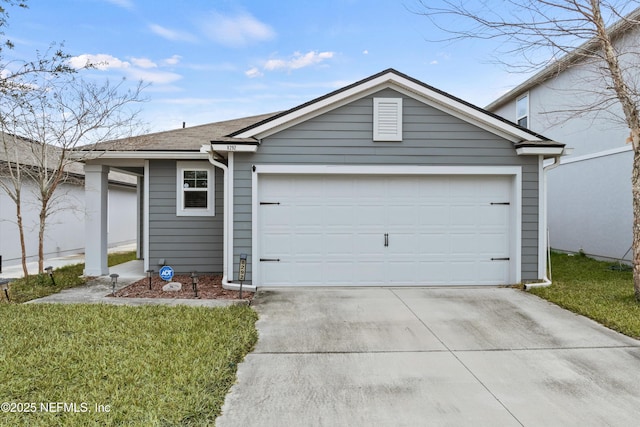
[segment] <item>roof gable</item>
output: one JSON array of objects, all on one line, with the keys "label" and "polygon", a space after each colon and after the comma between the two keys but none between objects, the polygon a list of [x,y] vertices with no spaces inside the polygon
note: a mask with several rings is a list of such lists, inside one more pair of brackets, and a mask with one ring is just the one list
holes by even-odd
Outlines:
[{"label": "roof gable", "polygon": [[[594,51],[600,50],[600,41],[594,37],[552,63],[535,74],[485,107],[487,110],[494,111],[517,97],[566,71],[575,65],[584,62],[586,58],[592,57]],[[613,39],[619,38],[632,29],[638,29],[638,22],[640,19],[640,8],[637,8],[607,29],[607,31]]]},{"label": "roof gable", "polygon": [[540,135],[506,120],[505,119],[392,69],[388,69],[382,72],[313,100],[294,108],[268,118],[228,135],[235,138],[255,138],[259,140],[283,130],[386,88],[390,88],[406,96],[411,97],[440,110],[509,140],[515,143],[523,142],[559,145]]}]

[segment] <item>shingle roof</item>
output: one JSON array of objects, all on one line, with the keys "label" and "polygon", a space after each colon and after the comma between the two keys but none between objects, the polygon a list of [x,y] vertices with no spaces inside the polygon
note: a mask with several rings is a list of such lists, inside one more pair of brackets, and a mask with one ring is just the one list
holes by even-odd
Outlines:
[{"label": "shingle roof", "polygon": [[85,148],[90,150],[143,151],[199,151],[202,145],[208,144],[212,141],[217,142],[227,142],[256,144],[256,140],[252,138],[232,138],[227,136],[239,130],[271,117],[279,113],[269,113],[260,115],[224,121],[189,127],[143,135],[97,144]]},{"label": "shingle roof", "polygon": [[[53,168],[60,160],[60,148],[50,145],[44,145],[22,137],[0,132],[0,164],[5,164],[17,158],[20,163],[24,165],[38,168],[42,166],[42,151],[47,150],[46,159],[49,165]],[[126,185],[136,185],[136,178],[130,175],[115,171],[109,172],[109,180],[114,183]],[[82,163],[74,162],[66,162],[65,171],[69,174],[79,178],[84,178],[84,167]]]}]

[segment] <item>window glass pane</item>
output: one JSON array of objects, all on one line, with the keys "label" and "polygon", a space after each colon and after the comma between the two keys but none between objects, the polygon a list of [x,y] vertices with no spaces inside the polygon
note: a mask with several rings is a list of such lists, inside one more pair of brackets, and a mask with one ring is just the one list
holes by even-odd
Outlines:
[{"label": "window glass pane", "polygon": [[528,128],[528,121],[527,117],[524,117],[518,120],[518,125],[522,126],[520,127]]},{"label": "window glass pane", "polygon": [[208,172],[205,170],[187,170],[183,172],[183,188],[201,188],[205,189],[208,188]]},{"label": "window glass pane", "polygon": [[207,197],[207,191],[184,191],[184,208],[208,208]]},{"label": "window glass pane", "polygon": [[528,116],[528,96],[525,96],[517,100],[517,106],[516,104],[517,114],[516,112],[518,120],[519,119],[525,116]]}]

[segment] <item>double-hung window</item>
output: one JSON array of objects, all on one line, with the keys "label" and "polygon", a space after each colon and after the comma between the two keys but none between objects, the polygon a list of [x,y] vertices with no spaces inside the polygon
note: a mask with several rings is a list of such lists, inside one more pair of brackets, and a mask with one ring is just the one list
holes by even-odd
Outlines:
[{"label": "double-hung window", "polygon": [[529,128],[529,101],[528,94],[526,94],[517,99],[516,104],[516,121],[518,125],[525,128]]},{"label": "double-hung window", "polygon": [[202,162],[198,161],[190,162],[177,162],[177,179],[176,216],[213,216],[215,213],[214,170],[212,166],[209,162]]}]

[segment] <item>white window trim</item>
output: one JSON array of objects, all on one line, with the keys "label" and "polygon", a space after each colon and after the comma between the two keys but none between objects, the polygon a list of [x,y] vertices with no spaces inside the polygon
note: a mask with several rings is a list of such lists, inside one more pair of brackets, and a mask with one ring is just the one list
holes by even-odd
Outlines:
[{"label": "white window trim", "polygon": [[[215,216],[215,170],[209,162],[205,161],[178,161],[176,165],[176,216]],[[207,208],[184,208],[183,172],[189,170],[206,170],[208,174],[207,201]]]},{"label": "white window trim", "polygon": [[[527,126],[524,126],[528,129],[530,129],[531,122],[530,121],[531,117],[530,116],[530,103],[529,92],[528,92],[515,99],[517,100],[516,101],[516,118],[515,123],[516,121],[517,125],[522,118],[526,118],[527,120]],[[522,115],[518,115],[518,103],[525,98],[526,98],[526,114]]]},{"label": "white window trim", "polygon": [[[402,98],[373,98],[373,141],[402,141],[403,132],[402,125],[402,113],[403,111]],[[385,132],[381,132],[380,125],[380,104],[384,104],[395,104],[396,110],[395,123],[396,131],[395,133]]]}]

